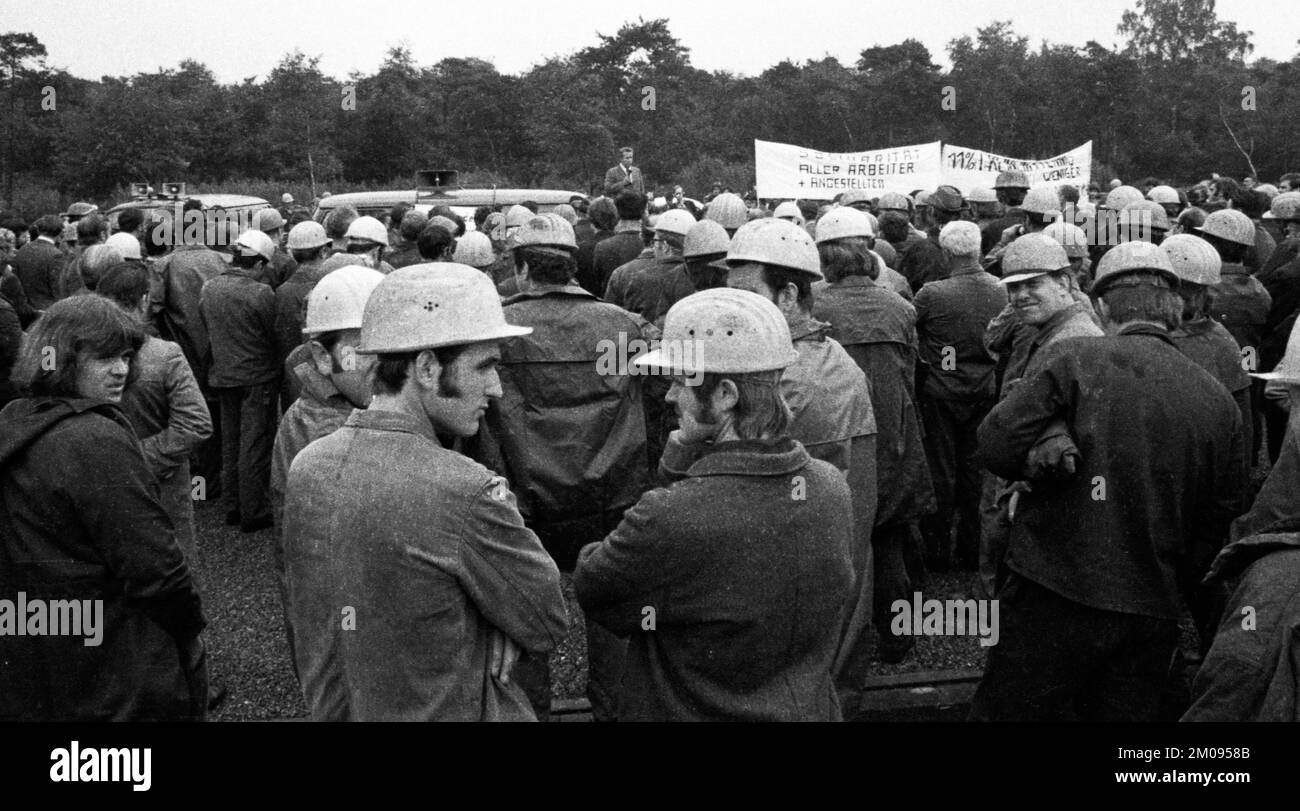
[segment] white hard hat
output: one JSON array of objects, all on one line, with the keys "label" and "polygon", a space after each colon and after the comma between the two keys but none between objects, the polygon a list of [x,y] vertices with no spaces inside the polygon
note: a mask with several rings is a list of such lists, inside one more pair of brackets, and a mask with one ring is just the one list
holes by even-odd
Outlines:
[{"label": "white hard hat", "polygon": [[533,212],[525,206],[516,204],[506,211],[504,224],[506,228],[515,227],[521,227],[535,216]]},{"label": "white hard hat", "polygon": [[695,218],[687,211],[680,209],[673,209],[660,214],[655,224],[654,230],[684,236],[688,233],[696,223]]},{"label": "white hard hat", "polygon": [[1159,185],[1151,188],[1147,194],[1147,199],[1158,204],[1180,204],[1180,199],[1177,190],[1170,186],[1166,185]]},{"label": "white hard hat", "polygon": [[709,204],[706,213],[706,218],[719,223],[727,230],[732,231],[739,228],[748,221],[748,209],[741,197],[733,193],[725,192],[715,197]]},{"label": "white hard hat", "polygon": [[[288,204],[294,202],[294,198],[291,194],[286,192],[281,196],[282,203]],[[328,192],[325,193],[328,194]]]},{"label": "white hard hat", "polygon": [[273,257],[275,252],[275,243],[265,233],[257,229],[252,229],[242,233],[236,241],[235,245],[245,255],[260,255],[269,262]]},{"label": "white hard hat", "polygon": [[818,280],[823,279],[818,251],[811,237],[806,230],[788,221],[774,218],[765,218],[746,223],[737,230],[731,241],[726,259],[727,263],[750,261],[773,265],[811,275]]},{"label": "white hard hat", "polygon": [[997,198],[996,193],[988,187],[979,186],[971,189],[967,196],[967,200],[972,203],[997,203]]},{"label": "white hard hat", "polygon": [[1121,211],[1127,204],[1146,199],[1139,189],[1127,185],[1120,185],[1111,189],[1108,193],[1103,204],[1104,207],[1115,211]]},{"label": "white hard hat", "polygon": [[413,265],[394,270],[376,287],[365,307],[359,352],[369,354],[406,352],[508,338],[531,334],[533,328],[510,325],[506,322],[495,285],[482,271],[457,263],[436,262]]},{"label": "white hard hat", "polygon": [[1042,232],[1058,241],[1063,247],[1067,256],[1072,259],[1087,256],[1089,247],[1086,232],[1074,224],[1062,221],[1057,221],[1048,225]]},{"label": "white hard hat", "polygon": [[1159,247],[1167,254],[1175,274],[1183,281],[1203,285],[1212,285],[1220,283],[1222,261],[1217,250],[1205,240],[1195,235],[1180,233],[1166,238]]},{"label": "white hard hat", "polygon": [[142,255],[139,241],[134,235],[129,233],[119,232],[109,237],[104,244],[117,250],[123,259],[141,259]]},{"label": "white hard hat", "polygon": [[771,301],[752,292],[724,287],[701,291],[681,299],[670,308],[665,318],[661,344],[658,348],[631,361],[635,366],[664,368],[679,374],[718,373],[740,374],[784,369],[798,360],[785,317]]},{"label": "white hard hat", "polygon": [[893,192],[888,192],[881,195],[876,204],[877,211],[892,210],[906,212],[910,211],[909,198],[902,194]]},{"label": "white hard hat", "polygon": [[263,231],[272,231],[283,226],[286,222],[280,212],[273,208],[265,208],[257,211],[254,215],[254,227]]},{"label": "white hard hat", "polygon": [[772,215],[777,218],[791,218],[796,224],[803,225],[805,221],[802,212],[794,201],[788,201],[782,203],[777,206]]},{"label": "white hard hat", "polygon": [[703,256],[713,256],[726,253],[729,248],[731,238],[721,224],[712,220],[705,219],[694,223],[686,234],[684,240],[683,257],[687,259]]},{"label": "white hard hat", "polygon": [[317,335],[338,330],[359,329],[362,325],[365,305],[373,291],[385,277],[378,271],[362,265],[351,265],[327,273],[314,287],[308,296],[306,317],[303,333]]},{"label": "white hard hat", "polygon": [[330,240],[321,224],[311,220],[306,220],[297,224],[290,230],[287,240],[287,246],[289,250],[308,250],[328,244]]},{"label": "white hard hat", "polygon": [[1246,214],[1234,209],[1221,209],[1208,215],[1204,223],[1197,230],[1202,234],[1206,234],[1218,237],[1227,241],[1248,246],[1254,246],[1256,231],[1254,224]]},{"label": "white hard hat", "polygon": [[1003,254],[1001,261],[1003,276],[999,283],[1008,285],[1069,268],[1070,262],[1062,244],[1054,238],[1043,233],[1024,234],[1010,243]]},{"label": "white hard hat", "polygon": [[1056,188],[1051,186],[1040,186],[1029,189],[1019,208],[1027,212],[1039,214],[1047,214],[1053,212],[1060,212],[1061,208],[1059,196]]},{"label": "white hard hat", "polygon": [[1149,221],[1149,227],[1156,230],[1168,231],[1170,226],[1167,213],[1159,203],[1148,200],[1140,200],[1126,205],[1120,213],[1118,222],[1121,227],[1125,226],[1132,228],[1143,224],[1144,211]]},{"label": "white hard hat", "polygon": [[547,213],[532,216],[514,235],[514,246],[534,248],[570,256],[577,249],[575,234],[572,226],[561,216]]},{"label": "white hard hat", "polygon": [[365,240],[386,246],[389,240],[387,229],[378,219],[368,216],[361,216],[352,222],[345,233],[345,237],[349,239]]},{"label": "white hard hat", "polygon": [[478,268],[483,268],[495,261],[495,254],[489,236],[479,231],[472,231],[457,239],[456,247],[452,261]]},{"label": "white hard hat", "polygon": [[1269,218],[1287,221],[1300,220],[1300,192],[1286,192],[1277,195],[1273,198],[1270,204]]},{"label": "white hard hat", "polygon": [[1104,254],[1098,264],[1092,291],[1094,295],[1099,295],[1120,276],[1137,271],[1148,271],[1162,275],[1171,286],[1177,283],[1177,276],[1168,256],[1159,246],[1147,241],[1128,241],[1115,246]]},{"label": "white hard hat", "polygon": [[867,214],[851,207],[841,206],[830,211],[817,221],[815,242],[819,245],[832,240],[850,237],[874,237],[874,230]]}]

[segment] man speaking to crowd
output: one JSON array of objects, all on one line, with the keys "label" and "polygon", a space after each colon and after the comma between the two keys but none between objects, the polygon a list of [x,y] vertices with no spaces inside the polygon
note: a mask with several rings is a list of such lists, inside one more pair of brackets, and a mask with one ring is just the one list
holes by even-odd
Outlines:
[{"label": "man speaking to crowd", "polygon": [[604,192],[605,196],[612,198],[625,189],[631,189],[641,196],[645,196],[644,180],[640,168],[633,165],[634,151],[631,147],[622,147],[619,151],[621,156],[620,163],[610,168],[606,174],[604,184]]}]

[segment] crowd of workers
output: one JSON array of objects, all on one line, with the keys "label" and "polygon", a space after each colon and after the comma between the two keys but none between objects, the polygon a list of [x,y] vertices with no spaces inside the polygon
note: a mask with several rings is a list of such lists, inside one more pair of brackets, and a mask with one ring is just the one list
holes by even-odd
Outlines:
[{"label": "crowd of workers", "polygon": [[[1267,187],[1220,178],[1182,190],[1151,180],[1101,191],[1036,186],[1009,170],[992,187],[757,205],[718,187],[705,203],[648,197],[628,149],[597,200],[474,212],[472,225],[449,208],[398,206],[379,219],[339,206],[321,224],[287,205],[259,211],[251,230],[168,245],[143,211],[121,212],[115,229],[88,203],[0,232],[0,482],[0,595],[103,600],[105,642],[0,631],[0,717],[12,719],[203,718],[214,698],[207,679],[193,501],[223,498],[228,525],[268,532],[292,665],[313,720],[546,719],[551,704],[548,660],[570,625],[559,573],[568,572],[586,625],[588,694],[596,720],[836,720],[852,716],[872,660],[902,662],[916,640],[891,628],[895,600],[910,601],[931,572],[970,571],[973,599],[1000,600],[1001,628],[970,710],[975,720],[1160,718],[1188,661],[1201,666],[1177,710],[1189,719],[1295,718],[1295,594],[1300,584],[1300,439],[1287,423],[1300,382],[1300,174]],[[1180,650],[1180,617],[1194,622],[1200,650]]]}]

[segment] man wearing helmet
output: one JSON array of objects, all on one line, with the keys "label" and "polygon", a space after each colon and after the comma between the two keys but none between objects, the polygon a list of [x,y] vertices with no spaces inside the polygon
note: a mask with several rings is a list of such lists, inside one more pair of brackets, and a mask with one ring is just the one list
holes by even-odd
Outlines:
[{"label": "man wearing helmet", "polygon": [[303,449],[289,468],[284,507],[284,549],[295,658],[308,709],[314,720],[533,720],[527,697],[509,674],[520,648],[541,655],[553,649],[564,636],[566,620],[558,570],[519,513],[506,480],[440,443],[438,436],[473,437],[490,402],[503,394],[497,372],[501,342],[532,331],[506,324],[494,286],[479,270],[450,262],[409,266],[388,274],[366,301],[357,353],[375,355],[370,406],[349,416],[343,427]]},{"label": "man wearing helmet", "polygon": [[831,669],[840,640],[839,623],[854,580],[850,548],[854,508],[844,478],[833,466],[815,459],[789,433],[791,414],[780,392],[781,371],[797,360],[785,318],[769,299],[744,290],[717,288],[693,294],[676,303],[667,314],[663,346],[634,363],[673,375],[669,399],[678,409],[681,428],[673,433],[660,470],[672,485],[646,493],[608,538],[582,549],[574,579],[576,595],[588,617],[614,633],[630,636],[619,704],[619,720],[839,720],[840,712]]},{"label": "man wearing helmet", "polygon": [[1228,392],[1205,371],[1177,351],[1168,335],[1179,322],[1182,303],[1173,287],[1178,283],[1165,251],[1149,243],[1127,241],[1104,255],[1094,287],[1107,336],[1061,340],[1047,350],[1040,367],[994,408],[979,429],[980,459],[997,475],[1010,479],[1023,477],[1033,449],[1048,428],[1061,420],[1080,454],[1072,463],[1035,480],[1033,490],[1022,495],[1012,521],[1008,581],[998,595],[1002,618],[999,644],[990,648],[987,667],[971,704],[973,720],[1153,720],[1179,635],[1180,598],[1190,598],[1226,536],[1240,493],[1241,418]]}]

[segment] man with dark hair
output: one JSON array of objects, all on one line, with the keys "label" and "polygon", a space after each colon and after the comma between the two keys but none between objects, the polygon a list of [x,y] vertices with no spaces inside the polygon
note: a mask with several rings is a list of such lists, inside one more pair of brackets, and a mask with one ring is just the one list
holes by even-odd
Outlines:
[{"label": "man with dark hair", "polygon": [[220,399],[223,492],[228,503],[227,524],[240,526],[246,534],[272,526],[269,496],[271,453],[278,413],[277,402],[281,365],[276,346],[275,325],[275,293],[261,279],[276,247],[262,231],[254,229],[243,233],[235,244],[236,253],[231,267],[201,288],[200,313],[211,342],[212,363],[207,380]]},{"label": "man with dark hair", "polygon": [[359,213],[356,208],[350,205],[344,205],[335,208],[327,215],[323,224],[327,234],[332,242],[331,253],[342,253],[347,252],[348,244],[347,233],[353,222],[360,217]]},{"label": "man with dark hair", "polygon": [[558,569],[520,515],[506,480],[440,443],[439,434],[464,439],[474,436],[491,401],[503,395],[497,372],[502,341],[532,332],[506,323],[492,282],[479,270],[455,264],[438,267],[415,265],[393,271],[373,290],[365,308],[358,352],[376,356],[370,406],[351,414],[342,428],[302,449],[290,467],[285,493],[284,550],[295,660],[308,710],[313,720],[533,720],[528,698],[510,672],[521,649],[543,657],[564,639],[566,622]]},{"label": "man with dark hair", "polygon": [[578,250],[575,256],[578,266],[576,278],[579,285],[597,297],[601,297],[604,291],[597,272],[595,261],[595,251],[596,245],[613,236],[619,221],[618,214],[612,199],[601,197],[591,203],[585,210],[585,217],[578,220],[574,227]]},{"label": "man with dark hair", "polygon": [[455,239],[453,233],[441,224],[429,223],[422,228],[417,237],[417,248],[420,258],[420,262],[449,262],[455,246]]},{"label": "man with dark hair", "polygon": [[420,235],[430,220],[423,212],[408,209],[400,219],[393,250],[384,258],[394,269],[426,261],[420,254],[417,244]]},{"label": "man with dark hair", "polygon": [[645,189],[644,180],[640,168],[633,165],[634,153],[632,147],[626,146],[619,149],[620,163],[609,169],[606,174],[604,184],[604,194],[609,197],[616,197],[625,190],[629,190],[637,194],[639,198],[645,199]]},{"label": "man with dark hair", "polygon": [[63,223],[57,215],[44,215],[35,222],[36,237],[18,251],[13,261],[13,267],[33,309],[44,310],[60,298],[60,276],[67,260],[66,255],[56,246],[63,229]]},{"label": "man with dark hair", "polygon": [[949,184],[939,187],[930,197],[928,207],[934,224],[926,228],[925,239],[907,243],[899,253],[897,270],[908,280],[914,293],[926,283],[944,278],[947,272],[942,251],[938,243],[938,235],[943,226],[948,223],[962,218],[965,203],[959,190]]},{"label": "man with dark hair", "polygon": [[[66,298],[87,288],[83,274],[83,259],[88,248],[104,243],[108,236],[108,221],[96,212],[79,218],[75,226],[77,241],[76,246],[69,255],[60,277],[59,292],[60,298]],[[123,258],[119,253],[119,261]]]},{"label": "man with dark hair", "polygon": [[[661,214],[655,223],[652,245],[654,261],[640,268],[628,278],[622,301],[610,300],[629,311],[637,313],[649,323],[659,325],[667,310],[680,299],[695,291],[686,271],[682,256],[685,236],[696,221],[689,213],[676,208]],[[618,288],[611,277],[610,290]]]},{"label": "man with dark hair", "polygon": [[1033,477],[1033,489],[1020,497],[1013,520],[1008,582],[1000,593],[1001,628],[970,710],[972,719],[1130,721],[1154,719],[1179,635],[1180,600],[1193,597],[1216,552],[1222,546],[1240,495],[1240,416],[1226,389],[1171,344],[1168,331],[1179,323],[1182,303],[1173,287],[1178,283],[1164,250],[1149,243],[1127,241],[1103,256],[1094,286],[1107,337],[1065,339],[1050,347],[1040,369],[993,409],[979,430],[980,458],[1003,478],[1022,478],[1047,428],[1059,422],[1080,453]]},{"label": "man with dark hair", "polygon": [[642,237],[643,219],[646,204],[645,197],[629,190],[624,190],[613,199],[618,219],[613,236],[604,240],[593,249],[596,282],[599,286],[601,296],[608,301],[607,291],[610,279],[616,269],[638,258],[646,247]]},{"label": "man with dark hair", "polygon": [[573,582],[578,600],[591,619],[613,633],[631,637],[618,703],[619,720],[840,720],[833,675],[844,608],[853,590],[852,499],[841,473],[814,458],[789,433],[791,414],[778,389],[781,373],[797,358],[784,317],[771,301],[744,290],[712,289],[683,298],[668,312],[663,347],[634,361],[639,367],[662,370],[674,376],[669,398],[679,412],[681,428],[674,433],[660,470],[672,485],[646,493],[607,539],[583,548]]},{"label": "man with dark hair", "polygon": [[[429,213],[429,222],[438,217],[443,217],[455,224],[452,233],[453,237],[459,238],[466,233],[466,224],[464,218],[449,206],[445,205],[433,206]],[[522,205],[530,209],[533,214],[537,213],[537,204],[531,201],[525,201]]]},{"label": "man with dark hair", "polygon": [[141,229],[145,221],[144,210],[137,208],[127,208],[120,212],[116,220],[116,232],[130,234],[136,236],[137,238],[142,237]]},{"label": "man with dark hair", "polygon": [[399,202],[390,209],[387,222],[389,227],[390,246],[396,249],[401,241],[400,225],[406,213],[414,209],[414,206],[408,202]]}]

